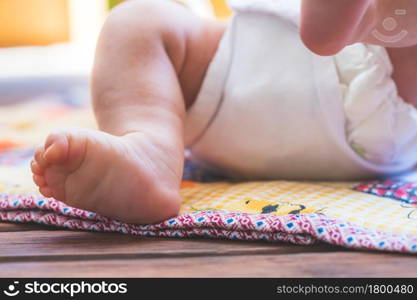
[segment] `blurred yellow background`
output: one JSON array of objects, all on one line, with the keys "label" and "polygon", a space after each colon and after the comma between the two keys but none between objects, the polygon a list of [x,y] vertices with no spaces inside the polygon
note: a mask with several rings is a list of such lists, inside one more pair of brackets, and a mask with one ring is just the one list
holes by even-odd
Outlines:
[{"label": "blurred yellow background", "polygon": [[[83,35],[88,38],[87,32],[97,29],[93,27],[99,26],[108,9],[122,0],[0,0],[0,19],[2,23],[0,27],[0,47],[22,46],[29,45],[46,45],[54,43],[65,42],[76,39]],[[224,0],[209,0],[215,16],[221,19],[227,18],[231,13]],[[205,1],[203,0],[183,0],[183,2],[191,4],[192,1]]]},{"label": "blurred yellow background", "polygon": [[224,19],[230,16],[232,12],[231,11],[224,0],[211,0],[211,3],[213,7],[214,12],[217,18]]},{"label": "blurred yellow background", "polygon": [[57,42],[67,41],[69,38],[69,5],[68,0],[0,0],[0,19],[2,23],[0,27],[0,47],[15,46],[19,46],[31,44],[42,45]]}]

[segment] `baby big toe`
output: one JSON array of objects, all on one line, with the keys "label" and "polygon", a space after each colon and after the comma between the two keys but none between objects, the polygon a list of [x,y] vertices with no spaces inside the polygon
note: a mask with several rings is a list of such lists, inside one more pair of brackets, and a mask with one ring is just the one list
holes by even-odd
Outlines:
[{"label": "baby big toe", "polygon": [[63,162],[66,160],[69,146],[68,140],[65,134],[50,134],[45,143],[45,151],[43,157],[47,164],[54,164]]},{"label": "baby big toe", "polygon": [[40,173],[41,172],[46,168],[47,164],[44,158],[44,156],[45,148],[42,146],[38,146],[35,150],[34,159],[35,164],[36,162],[36,166]]}]

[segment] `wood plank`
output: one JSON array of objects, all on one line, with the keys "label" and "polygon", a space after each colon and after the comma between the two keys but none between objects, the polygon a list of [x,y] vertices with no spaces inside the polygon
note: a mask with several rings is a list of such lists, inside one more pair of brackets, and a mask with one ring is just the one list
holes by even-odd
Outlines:
[{"label": "wood plank", "polygon": [[168,257],[231,255],[274,254],[331,251],[341,251],[342,248],[324,244],[309,246],[299,246],[282,243],[252,242],[223,240],[197,239],[184,239],[150,238],[114,233],[99,233],[75,231],[57,231],[4,232],[0,232],[0,261],[30,261],[73,260],[78,259],[83,260],[90,259],[145,258]]},{"label": "wood plank", "polygon": [[413,256],[378,253],[348,252],[329,252],[327,253],[304,253],[276,255],[250,255],[228,256],[187,257],[179,258],[138,259],[79,261],[39,262],[8,262],[0,264],[0,276],[21,277],[25,276],[44,277],[142,277],[417,277],[417,259]]},{"label": "wood plank", "polygon": [[41,224],[27,223],[20,223],[4,222],[0,222],[0,232],[12,232],[21,231],[42,230],[56,230],[58,227],[42,225]]}]

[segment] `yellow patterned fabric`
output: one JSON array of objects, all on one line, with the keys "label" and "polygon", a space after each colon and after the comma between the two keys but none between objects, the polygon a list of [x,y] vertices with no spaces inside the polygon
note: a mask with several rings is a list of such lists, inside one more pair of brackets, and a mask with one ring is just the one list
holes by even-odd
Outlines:
[{"label": "yellow patterned fabric", "polygon": [[301,213],[320,213],[366,227],[380,230],[413,234],[417,234],[417,205],[405,204],[400,201],[368,194],[351,189],[358,183],[344,183],[277,181],[255,182],[229,184],[225,183],[190,183],[181,190],[184,200],[181,212],[186,213],[196,210],[216,209],[261,214],[263,208],[271,214],[276,215],[283,215],[297,211]]}]

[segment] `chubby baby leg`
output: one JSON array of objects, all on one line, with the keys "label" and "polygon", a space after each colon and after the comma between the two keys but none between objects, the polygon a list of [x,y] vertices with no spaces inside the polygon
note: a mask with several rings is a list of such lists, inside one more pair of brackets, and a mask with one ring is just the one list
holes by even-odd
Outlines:
[{"label": "chubby baby leg", "polygon": [[44,196],[53,197],[70,205],[131,223],[153,223],[177,215],[180,205],[179,187],[182,175],[183,161],[183,121],[186,109],[192,102],[197,94],[208,66],[223,32],[223,25],[195,17],[184,7],[174,2],[164,1],[141,0],[127,2],[114,9],[105,24],[98,44],[92,80],[93,107],[100,130],[64,130],[52,133],[43,145],[37,149],[32,165],[35,182]]}]

